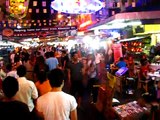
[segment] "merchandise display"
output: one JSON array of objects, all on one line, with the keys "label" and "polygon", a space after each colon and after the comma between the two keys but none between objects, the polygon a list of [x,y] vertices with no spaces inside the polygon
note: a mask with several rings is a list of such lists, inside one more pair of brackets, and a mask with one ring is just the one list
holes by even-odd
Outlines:
[{"label": "merchandise display", "polygon": [[134,102],[129,102],[129,103],[117,106],[113,107],[113,108],[120,117],[123,118],[131,116],[135,116],[138,117],[139,115],[137,114],[140,114],[148,110],[146,107],[142,107],[138,105],[137,101],[132,101]]}]

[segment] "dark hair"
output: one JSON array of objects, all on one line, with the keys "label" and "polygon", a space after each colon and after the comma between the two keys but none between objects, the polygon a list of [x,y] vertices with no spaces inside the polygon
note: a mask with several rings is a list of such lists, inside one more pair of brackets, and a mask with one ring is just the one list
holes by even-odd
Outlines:
[{"label": "dark hair", "polygon": [[50,57],[54,57],[55,56],[53,51],[51,51],[50,53],[49,51]]},{"label": "dark hair", "polygon": [[49,58],[50,54],[49,52],[46,52],[45,55],[46,58]]},{"label": "dark hair", "polygon": [[55,69],[54,69],[49,72],[48,77],[51,87],[60,87],[64,79],[64,74],[62,70],[57,68]]},{"label": "dark hair", "polygon": [[5,78],[2,83],[2,89],[6,97],[11,98],[16,94],[19,89],[19,87],[17,79],[13,77],[9,76]]},{"label": "dark hair", "polygon": [[120,57],[120,61],[123,61],[125,59],[122,57]]},{"label": "dark hair", "polygon": [[149,63],[147,62],[149,61],[145,60],[140,64],[143,66],[147,65]]},{"label": "dark hair", "polygon": [[26,67],[23,65],[21,65],[17,67],[17,73],[19,77],[22,77],[26,75]]},{"label": "dark hair", "polygon": [[64,50],[61,51],[63,52],[61,53],[66,54],[66,51]]},{"label": "dark hair", "polygon": [[12,64],[10,63],[6,65],[6,69],[9,71],[13,70],[12,69]]},{"label": "dark hair", "polygon": [[74,57],[75,54],[78,54],[78,52],[76,51],[72,53],[71,56],[72,57]]},{"label": "dark hair", "polygon": [[39,64],[44,64],[45,62],[45,60],[43,56],[38,56],[36,59],[36,63]]},{"label": "dark hair", "polygon": [[41,84],[45,81],[46,81],[47,76],[46,71],[42,70],[38,72],[37,77],[39,81]]}]

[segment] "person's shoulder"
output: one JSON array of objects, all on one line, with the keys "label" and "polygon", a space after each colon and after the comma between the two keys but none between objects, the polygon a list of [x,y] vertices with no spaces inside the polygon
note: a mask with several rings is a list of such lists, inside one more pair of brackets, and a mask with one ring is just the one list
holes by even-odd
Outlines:
[{"label": "person's shoulder", "polygon": [[7,108],[7,106],[11,108],[17,108],[17,110],[25,110],[29,112],[29,108],[28,108],[27,104],[24,103],[20,101],[14,100],[16,101],[5,102],[1,102],[0,104],[3,104],[1,105],[5,104],[6,106]]},{"label": "person's shoulder", "polygon": [[31,86],[33,86],[31,87],[35,86],[35,84],[32,80],[26,79],[27,83]]},{"label": "person's shoulder", "polygon": [[36,83],[35,81],[35,85],[37,88],[40,84],[40,82],[38,80]]},{"label": "person's shoulder", "polygon": [[35,84],[32,80],[26,79],[29,84]]},{"label": "person's shoulder", "polygon": [[[21,106],[21,107],[27,107],[28,108],[27,104],[24,103],[20,101],[15,100],[15,101],[12,101],[12,104],[15,104],[18,107],[18,106]],[[29,109],[28,109],[29,110]]]},{"label": "person's shoulder", "polygon": [[48,92],[44,94],[39,97],[38,100],[39,102],[39,100],[43,100],[44,99],[45,100],[47,98],[53,96],[49,93],[51,92]]},{"label": "person's shoulder", "polygon": [[52,57],[50,57],[45,60],[47,61],[51,61],[52,59]]},{"label": "person's shoulder", "polygon": [[75,99],[74,96],[71,95],[67,93],[63,92],[62,93],[63,95],[70,99]]}]

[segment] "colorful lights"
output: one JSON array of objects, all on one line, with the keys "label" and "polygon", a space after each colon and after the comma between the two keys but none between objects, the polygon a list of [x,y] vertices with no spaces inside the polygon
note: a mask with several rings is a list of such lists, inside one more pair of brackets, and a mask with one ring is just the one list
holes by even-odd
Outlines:
[{"label": "colorful lights", "polygon": [[56,10],[64,13],[77,14],[90,14],[95,12],[101,9],[103,6],[102,2],[101,2],[98,0],[53,0],[55,1],[51,2],[51,7]]},{"label": "colorful lights", "polygon": [[122,42],[122,45],[128,50],[126,51],[133,52],[142,52],[142,42],[140,41],[130,41],[132,42],[128,41],[126,42]]},{"label": "colorful lights", "polygon": [[87,26],[88,25],[92,24],[92,21],[87,21],[83,23],[78,27],[82,28]]},{"label": "colorful lights", "polygon": [[7,6],[8,4],[7,8],[8,6],[8,12],[11,14],[9,15],[15,18],[20,19],[25,17],[27,12],[29,0],[9,0]]},{"label": "colorful lights", "polygon": [[58,19],[60,19],[64,16],[62,14],[58,14]]}]

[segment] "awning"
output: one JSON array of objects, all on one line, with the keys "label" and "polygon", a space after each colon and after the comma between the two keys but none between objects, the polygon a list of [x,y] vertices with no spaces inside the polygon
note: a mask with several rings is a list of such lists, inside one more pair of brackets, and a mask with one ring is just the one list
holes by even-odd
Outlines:
[{"label": "awning", "polygon": [[91,25],[87,27],[88,30],[93,28],[96,27],[100,26],[101,25],[106,24],[110,22],[114,22],[114,20],[143,20],[147,19],[145,20],[149,19],[147,20],[152,19],[160,19],[160,11],[145,11],[141,12],[134,12],[120,13],[116,14],[113,16],[106,19],[95,24]]},{"label": "awning", "polygon": [[124,39],[119,40],[119,42],[123,42],[130,41],[139,40],[147,37],[148,36],[145,36],[141,37],[136,37]]}]

